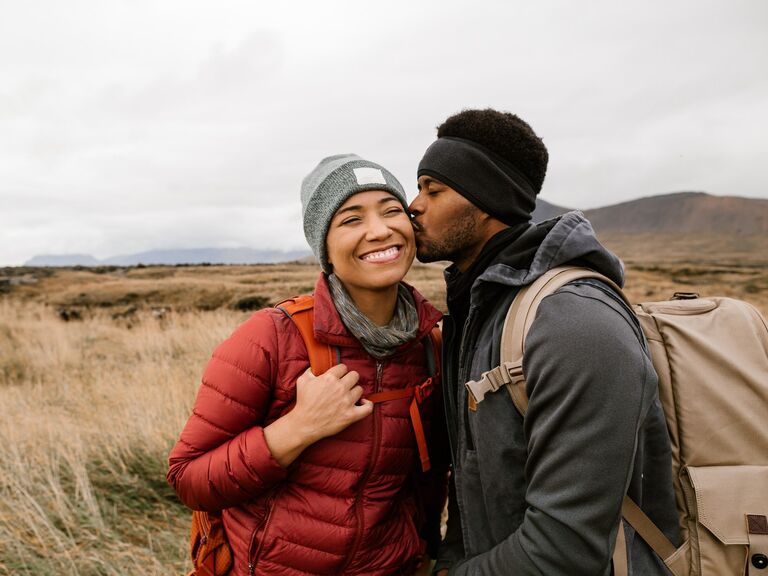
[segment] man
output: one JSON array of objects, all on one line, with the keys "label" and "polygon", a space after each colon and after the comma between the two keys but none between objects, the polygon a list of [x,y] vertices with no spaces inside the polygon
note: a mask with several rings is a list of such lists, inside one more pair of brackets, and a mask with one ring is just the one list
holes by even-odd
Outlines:
[{"label": "man", "polygon": [[[679,540],[671,475],[670,450],[665,421],[657,396],[657,381],[638,322],[608,285],[592,279],[571,282],[543,301],[526,339],[524,367],[530,404],[524,419],[503,389],[478,403],[471,402],[464,384],[500,364],[500,337],[506,313],[516,293],[551,268],[566,264],[586,265],[622,285],[624,269],[619,259],[598,242],[588,221],[577,211],[535,226],[529,222],[546,172],[548,152],[529,125],[514,115],[493,110],[466,110],[447,119],[438,129],[438,139],[427,149],[418,169],[418,197],[410,204],[417,240],[417,257],[421,262],[452,261],[445,273],[449,313],[444,322],[444,380],[447,418],[454,465],[447,534],[434,569],[438,575],[599,576],[612,574],[611,558],[618,533],[623,495],[627,492],[674,542]],[[668,573],[649,547],[627,526],[630,574],[643,576]]]}]

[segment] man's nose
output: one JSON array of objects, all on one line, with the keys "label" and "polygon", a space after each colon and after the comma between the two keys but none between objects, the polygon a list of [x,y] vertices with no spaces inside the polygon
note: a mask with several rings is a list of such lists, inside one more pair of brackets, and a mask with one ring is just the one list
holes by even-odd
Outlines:
[{"label": "man's nose", "polygon": [[421,204],[419,200],[419,196],[417,196],[410,204],[408,208],[409,212],[414,216],[418,216],[422,213],[422,209]]}]

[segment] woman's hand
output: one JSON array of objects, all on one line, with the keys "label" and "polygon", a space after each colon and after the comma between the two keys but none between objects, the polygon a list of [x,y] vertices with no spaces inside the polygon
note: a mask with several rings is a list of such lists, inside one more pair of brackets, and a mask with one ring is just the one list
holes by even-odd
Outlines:
[{"label": "woman's hand", "polygon": [[283,466],[287,466],[297,458],[305,448],[323,438],[336,434],[355,422],[364,418],[372,413],[373,405],[370,401],[362,399],[363,389],[357,385],[359,374],[348,370],[344,364],[338,364],[319,376],[314,376],[309,369],[296,381],[296,403],[294,409],[271,424],[264,429],[265,440],[275,460]]},{"label": "woman's hand", "polygon": [[296,386],[296,404],[292,412],[310,443],[338,433],[353,423],[371,414],[374,405],[369,401],[362,399],[363,389],[357,385],[359,374],[354,371],[348,371],[344,364],[338,364],[319,376],[315,377],[309,369],[298,378]]}]

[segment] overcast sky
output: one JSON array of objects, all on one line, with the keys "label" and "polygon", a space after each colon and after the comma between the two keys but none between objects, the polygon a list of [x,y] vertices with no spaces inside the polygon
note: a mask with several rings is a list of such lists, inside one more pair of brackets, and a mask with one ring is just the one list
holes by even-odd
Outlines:
[{"label": "overcast sky", "polygon": [[719,194],[768,198],[768,2],[764,0],[606,1],[479,1],[301,2],[114,0],[0,0],[0,265],[19,265],[35,254],[82,253],[103,257],[158,248],[225,247],[304,248],[298,196],[301,179],[323,156],[351,151],[390,167],[413,197],[418,160],[435,136],[435,127],[451,114],[467,107],[492,107],[516,113],[531,124],[550,149],[550,166],[541,197],[556,204],[584,209],[672,191],[697,190]]}]

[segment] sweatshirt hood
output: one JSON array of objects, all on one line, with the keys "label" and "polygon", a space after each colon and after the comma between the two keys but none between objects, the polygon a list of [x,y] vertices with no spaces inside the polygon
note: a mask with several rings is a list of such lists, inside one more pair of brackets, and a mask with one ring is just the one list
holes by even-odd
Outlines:
[{"label": "sweatshirt hood", "polygon": [[[529,285],[550,269],[567,264],[586,266],[604,275],[621,287],[624,282],[624,266],[621,260],[599,242],[591,224],[580,211],[571,211],[561,216],[538,224],[534,224],[500,253],[496,259],[477,280],[472,288],[473,296],[483,283],[493,283],[515,287]],[[524,268],[512,266],[506,262],[517,260],[513,256],[523,247],[529,245],[543,236],[528,267]]]}]

